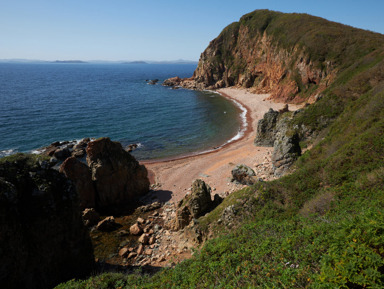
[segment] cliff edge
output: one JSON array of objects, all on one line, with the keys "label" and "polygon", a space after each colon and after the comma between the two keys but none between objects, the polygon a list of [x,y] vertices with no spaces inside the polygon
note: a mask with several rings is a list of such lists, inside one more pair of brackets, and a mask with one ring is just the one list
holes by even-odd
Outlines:
[{"label": "cliff edge", "polygon": [[236,86],[247,88],[256,93],[271,93],[271,99],[285,102],[296,103],[307,101],[314,102],[319,96],[335,79],[338,74],[361,58],[383,46],[384,42],[382,35],[333,22],[312,15],[294,13],[288,14],[266,10],[257,10],[243,16],[240,20],[229,25],[211,42],[201,56],[193,77],[187,79],[173,78],[165,81],[163,85],[178,86],[195,89],[216,89],[225,87]]}]

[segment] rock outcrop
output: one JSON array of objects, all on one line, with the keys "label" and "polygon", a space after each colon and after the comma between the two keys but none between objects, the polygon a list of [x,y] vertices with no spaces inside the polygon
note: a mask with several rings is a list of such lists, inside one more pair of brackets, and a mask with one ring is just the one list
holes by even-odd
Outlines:
[{"label": "rock outcrop", "polygon": [[83,224],[76,192],[70,181],[57,171],[50,168],[47,161],[36,161],[36,156],[17,155],[2,160],[0,164],[0,283],[2,288],[51,288],[59,283],[72,278],[83,277],[90,273],[94,264],[92,245],[88,233]]},{"label": "rock outcrop", "polygon": [[241,164],[242,165],[237,165],[231,172],[232,176],[232,180],[244,185],[252,185],[256,183],[257,182],[256,175],[253,169],[245,165]]},{"label": "rock outcrop", "polygon": [[274,145],[276,124],[279,113],[280,112],[273,110],[271,107],[268,112],[264,114],[264,117],[258,121],[257,132],[256,138],[255,138],[254,142],[256,146],[264,146],[271,147]]},{"label": "rock outcrop", "polygon": [[301,155],[300,140],[298,129],[294,129],[291,123],[292,116],[284,109],[280,112],[270,109],[258,123],[257,131],[257,135],[254,141],[255,145],[260,146],[273,146],[274,150],[271,158],[275,177],[279,177],[285,174],[297,158]]},{"label": "rock outcrop", "polygon": [[[60,171],[74,183],[80,199],[80,205],[82,209],[89,208],[94,208],[106,211],[112,206],[120,206],[129,204],[133,202],[138,198],[149,191],[149,181],[146,168],[138,163],[134,157],[124,150],[120,143],[116,142],[112,142],[109,138],[103,138],[93,141],[87,142],[86,149],[87,158],[85,163],[73,156],[66,159],[60,167]],[[79,146],[85,148],[80,143]]]},{"label": "rock outcrop", "polygon": [[98,207],[107,208],[114,205],[121,205],[128,204],[149,191],[149,181],[146,168],[138,163],[134,157],[124,150],[120,143],[116,142],[112,142],[109,138],[102,138],[89,143],[87,147],[87,162],[91,172],[91,176],[94,183],[97,196],[97,201]]},{"label": "rock outcrop", "polygon": [[77,158],[72,156],[66,159],[63,163],[60,168],[60,172],[65,174],[66,177],[73,181],[76,187],[76,189],[79,195],[81,209],[90,208],[96,208],[96,194],[94,186],[92,179],[91,173],[88,166],[82,162],[77,159]]},{"label": "rock outcrop", "polygon": [[294,130],[290,127],[289,118],[285,117],[280,120],[277,124],[276,129],[276,134],[274,144],[274,150],[272,155],[272,159],[274,174],[277,177],[284,175],[297,158],[301,155],[301,150],[299,142],[300,142],[299,133]]},{"label": "rock outcrop", "polygon": [[187,195],[184,199],[179,202],[178,207],[176,212],[176,216],[174,220],[173,229],[177,230],[181,229],[185,227],[194,219],[196,219],[204,215],[210,211],[216,206],[220,203],[218,195],[214,197],[214,201],[211,200],[211,188],[203,181],[198,179],[193,182],[191,190],[191,194]]},{"label": "rock outcrop", "polygon": [[[237,86],[247,88],[254,92],[261,93],[270,93],[272,99],[287,102],[315,102],[318,95],[330,85],[341,71],[353,63],[358,55],[362,53],[368,53],[382,46],[382,40],[373,33],[357,29],[316,17],[304,14],[289,14],[265,10],[257,10],[243,16],[239,21],[231,24],[224,29],[217,38],[211,41],[201,56],[197,67],[192,78],[188,79],[177,79],[164,83],[188,88],[201,89],[216,89],[224,87]],[[365,39],[362,46],[355,45],[358,34],[360,39]]]}]

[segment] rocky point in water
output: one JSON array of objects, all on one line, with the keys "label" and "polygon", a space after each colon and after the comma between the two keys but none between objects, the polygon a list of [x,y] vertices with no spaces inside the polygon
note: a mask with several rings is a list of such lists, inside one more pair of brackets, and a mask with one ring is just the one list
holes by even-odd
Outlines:
[{"label": "rocky point in water", "polygon": [[84,277],[90,273],[94,265],[93,249],[88,233],[83,224],[77,194],[71,182],[57,171],[51,168],[53,164],[46,160],[38,160],[39,157],[20,154],[0,160],[0,283],[2,288],[51,288],[59,283],[73,278]]}]

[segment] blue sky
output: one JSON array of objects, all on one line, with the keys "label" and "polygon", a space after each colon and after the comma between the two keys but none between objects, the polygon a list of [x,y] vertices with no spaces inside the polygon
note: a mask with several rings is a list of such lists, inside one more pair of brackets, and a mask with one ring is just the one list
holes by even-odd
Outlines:
[{"label": "blue sky", "polygon": [[212,39],[216,37],[225,26],[239,19],[242,15],[257,9],[267,9],[285,12],[296,12],[312,14],[334,21],[384,34],[384,1],[380,0],[340,0],[305,1],[293,0],[266,0],[262,1],[254,0],[204,0],[175,1],[171,0],[49,0],[0,0],[0,59],[23,58],[27,59],[58,60],[78,59],[85,60],[174,60],[178,59],[197,60]]}]

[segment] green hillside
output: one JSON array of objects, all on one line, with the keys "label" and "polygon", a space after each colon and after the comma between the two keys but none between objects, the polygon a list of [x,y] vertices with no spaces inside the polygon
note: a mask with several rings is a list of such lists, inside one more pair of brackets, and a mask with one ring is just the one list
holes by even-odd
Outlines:
[{"label": "green hillside", "polygon": [[[298,44],[320,68],[326,61],[334,63],[335,79],[322,92],[322,98],[295,115],[291,126],[302,134],[302,127],[311,132],[312,138],[303,138],[302,148],[313,145],[296,163],[294,172],[273,182],[263,182],[232,194],[209,215],[200,219],[201,230],[205,230],[209,224],[218,237],[208,241],[192,258],[171,269],[165,269],[153,276],[110,274],[96,276],[84,281],[71,281],[57,288],[297,288],[384,288],[384,60],[384,36],[331,22],[312,16],[300,14],[286,14],[262,10],[253,12],[242,17],[240,21],[227,27],[219,36],[222,55],[230,55],[226,47],[230,34],[235,33],[240,25],[246,25],[251,34],[267,33],[280,48],[288,50]],[[223,210],[233,204],[236,212],[232,228],[228,228],[217,222]],[[218,66],[228,60],[216,58]],[[310,93],[309,86],[304,93]]]}]

